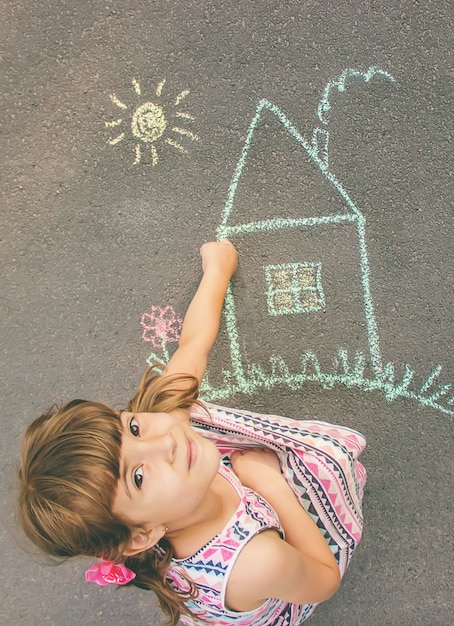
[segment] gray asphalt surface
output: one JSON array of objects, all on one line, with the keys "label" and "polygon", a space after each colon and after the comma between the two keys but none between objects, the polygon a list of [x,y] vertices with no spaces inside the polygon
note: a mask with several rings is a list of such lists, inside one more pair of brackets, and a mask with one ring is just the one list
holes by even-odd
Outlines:
[{"label": "gray asphalt surface", "polygon": [[[280,356],[292,371],[299,371],[301,354],[310,349],[318,358],[313,381],[302,381],[292,389],[284,382],[269,389],[250,383],[242,391],[231,386],[221,370],[233,373],[229,335],[222,331],[210,364],[211,396],[228,405],[349,424],[365,433],[369,444],[363,459],[369,474],[364,510],[365,535],[339,592],[313,614],[312,626],[450,624],[453,612],[452,507],[452,391],[444,386],[454,381],[453,345],[452,114],[452,7],[448,1],[298,2],[270,0],[209,2],[48,0],[2,3],[2,88],[1,315],[1,507],[0,530],[2,570],[0,624],[39,626],[159,624],[160,616],[149,594],[135,590],[100,589],[83,583],[84,560],[53,567],[31,555],[14,522],[14,470],[25,425],[50,405],[81,396],[121,406],[132,392],[154,346],[142,339],[141,315],[156,306],[183,314],[200,277],[198,247],[215,236],[258,102],[264,98],[280,109],[309,147],[316,127],[329,133],[329,167],[323,171],[271,110],[264,111],[253,137],[236,194],[229,225],[285,218],[310,218],[350,211],[332,182],[334,177],[364,218],[371,297],[365,300],[360,263],[364,258],[355,229],[334,224],[263,230],[231,236],[241,254],[234,289],[242,367],[255,362],[269,369],[271,355]],[[263,266],[321,261],[325,304],[321,311],[271,316],[267,308]],[[366,356],[364,370],[329,388],[321,382],[339,348]],[[384,383],[367,392],[367,380],[377,380],[377,350],[370,350],[371,313],[365,302],[373,306]],[[147,141],[139,108],[149,102],[160,109],[141,109],[154,122],[154,142]],[[331,107],[320,120],[316,111],[325,94]],[[408,385],[397,385],[406,375],[405,364],[415,373]],[[346,68],[361,73],[336,84]],[[371,66],[388,73],[392,80],[381,73],[366,77]]]}]

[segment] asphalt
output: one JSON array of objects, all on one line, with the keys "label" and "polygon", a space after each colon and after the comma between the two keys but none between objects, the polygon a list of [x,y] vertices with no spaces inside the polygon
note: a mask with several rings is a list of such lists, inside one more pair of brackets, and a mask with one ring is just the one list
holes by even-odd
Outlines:
[{"label": "asphalt", "polygon": [[[315,611],[312,626],[449,624],[453,615],[452,500],[453,335],[452,122],[452,7],[448,1],[303,2],[117,1],[2,0],[2,51],[1,320],[1,549],[0,623],[15,626],[48,626],[159,624],[160,616],[149,594],[136,590],[99,589],[83,583],[84,560],[52,567],[32,554],[15,524],[15,474],[21,437],[27,424],[49,406],[76,397],[94,398],[120,407],[132,392],[151,352],[163,357],[162,341],[140,324],[169,306],[181,317],[201,276],[197,249],[205,241],[228,235],[240,249],[240,263],[222,332],[212,356],[204,397],[227,405],[343,423],[361,430],[369,441],[363,460],[369,476],[364,505],[365,535],[338,593]],[[277,265],[278,296],[271,283]],[[289,267],[300,282],[291,286]],[[167,330],[167,348],[171,351],[173,335]]]}]

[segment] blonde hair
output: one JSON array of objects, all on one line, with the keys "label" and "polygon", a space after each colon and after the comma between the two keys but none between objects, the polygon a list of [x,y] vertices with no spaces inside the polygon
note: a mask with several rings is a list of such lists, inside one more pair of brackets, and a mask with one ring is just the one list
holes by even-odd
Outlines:
[{"label": "blonde hair", "polygon": [[[192,614],[183,602],[196,596],[196,586],[188,580],[188,591],[175,591],[166,580],[166,572],[173,555],[172,545],[164,538],[152,549],[124,560],[124,553],[131,537],[131,529],[111,511],[119,477],[119,464],[121,444],[121,424],[118,412],[101,403],[79,400],[75,400],[60,408],[53,408],[43,414],[28,427],[23,440],[19,476],[19,520],[26,534],[32,542],[47,554],[58,557],[87,556],[100,557],[117,562],[123,562],[136,573],[136,578],[130,583],[142,588],[154,591],[171,626],[178,623],[181,614]],[[199,388],[197,379],[189,375],[159,376],[153,366],[147,369],[134,396],[127,404],[127,410],[133,412],[169,412],[178,408],[189,409],[197,400]]]}]

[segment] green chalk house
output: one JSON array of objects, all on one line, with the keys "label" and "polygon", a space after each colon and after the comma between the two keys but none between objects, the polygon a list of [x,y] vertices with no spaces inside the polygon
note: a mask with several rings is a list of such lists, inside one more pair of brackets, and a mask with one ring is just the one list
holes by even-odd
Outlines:
[{"label": "green chalk house", "polygon": [[[241,157],[231,182],[222,220],[217,232],[218,239],[229,238],[239,247],[240,259],[247,259],[247,266],[242,261],[226,299],[226,327],[230,345],[233,375],[240,388],[257,369],[269,370],[270,356],[281,357],[291,370],[298,370],[302,353],[309,351],[315,353],[320,362],[331,362],[340,348],[347,350],[350,356],[362,352],[376,375],[382,370],[378,335],[369,283],[369,264],[366,245],[365,218],[328,167],[328,132],[320,127],[314,130],[311,142],[305,140],[281,110],[264,99],[258,106],[247,135]],[[301,179],[317,176],[316,186],[328,185],[336,204],[324,207],[319,204],[312,209],[310,193],[305,195],[304,184],[301,193],[301,215],[285,216],[277,205],[276,216],[260,215],[260,203],[253,209],[253,219],[242,213],[237,191],[253,173],[254,159],[248,160],[255,132],[264,115],[269,121],[270,113],[276,117],[270,122],[280,124],[294,152],[295,146],[304,152],[304,171],[300,172]],[[240,255],[243,247],[247,254]]]}]

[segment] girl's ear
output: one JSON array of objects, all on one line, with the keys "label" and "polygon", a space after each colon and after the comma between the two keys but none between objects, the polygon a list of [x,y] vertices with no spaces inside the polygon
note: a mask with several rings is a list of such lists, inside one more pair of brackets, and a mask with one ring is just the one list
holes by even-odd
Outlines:
[{"label": "girl's ear", "polygon": [[133,556],[151,548],[165,535],[167,530],[165,526],[159,526],[159,527],[148,530],[141,529],[135,530],[127,548],[124,552],[124,556]]}]

